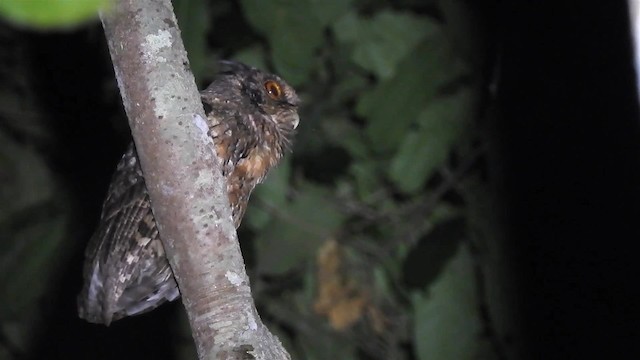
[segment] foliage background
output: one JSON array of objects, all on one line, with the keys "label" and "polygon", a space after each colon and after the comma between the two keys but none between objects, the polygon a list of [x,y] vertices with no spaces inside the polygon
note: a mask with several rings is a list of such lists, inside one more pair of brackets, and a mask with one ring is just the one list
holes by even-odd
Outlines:
[{"label": "foliage background", "polygon": [[[481,162],[487,149],[479,124],[489,111],[479,100],[483,96],[486,36],[481,12],[462,1],[273,1],[232,1],[176,0],[174,4],[195,76],[203,87],[215,72],[216,59],[233,58],[278,73],[297,88],[304,102],[295,150],[254,195],[240,233],[259,309],[296,359],[495,359],[517,350],[517,341],[507,347],[504,338],[516,336],[504,305],[508,291],[498,269],[504,265],[497,233],[492,230],[497,214],[487,211],[493,201],[487,194],[488,168]],[[73,297],[79,288],[81,251],[96,221],[110,173],[129,137],[100,28],[94,21],[81,19],[87,24],[65,32],[39,33],[3,24],[2,123],[2,231],[8,241],[2,241],[0,289],[4,302],[0,316],[3,337],[1,357],[11,359],[36,352],[86,358],[132,358],[134,352],[143,358],[194,358],[188,331],[179,306],[172,305],[143,317],[123,321],[107,329],[75,320]],[[62,56],[53,50],[62,48],[72,56]],[[67,18],[60,26],[71,27]]]},{"label": "foliage background", "polygon": [[[585,241],[610,214],[627,214],[608,201],[617,188],[625,198],[640,198],[624,184],[638,183],[640,173],[630,160],[615,169],[629,169],[606,197],[581,196],[585,179],[605,180],[579,166],[584,155],[603,169],[619,165],[617,154],[636,159],[637,128],[607,142],[610,157],[596,153],[584,133],[603,132],[604,124],[590,129],[584,119],[593,114],[618,114],[602,104],[596,86],[578,94],[580,105],[563,91],[562,74],[583,71],[570,80],[582,85],[583,73],[605,73],[619,80],[611,65],[582,69],[588,58],[571,55],[571,63],[552,75],[534,69],[517,79],[542,83],[528,93],[515,91],[502,98],[527,106],[517,109],[517,116],[533,121],[512,124],[523,143],[501,139],[520,156],[500,152],[499,111],[495,99],[500,51],[495,35],[495,3],[458,0],[238,1],[174,0],[174,5],[196,79],[203,88],[215,72],[217,59],[234,58],[280,74],[297,89],[304,102],[294,151],[255,193],[239,232],[259,311],[296,359],[519,359],[537,352],[523,343],[567,342],[585,310],[589,333],[595,331],[603,290],[592,292],[591,278],[602,284],[606,273],[598,255],[607,249]],[[106,359],[195,359],[188,327],[179,303],[166,305],[149,314],[117,322],[108,328],[85,323],[76,318],[75,297],[80,288],[83,249],[96,223],[110,175],[130,137],[100,26],[93,11],[102,1],[87,1],[71,10],[65,1],[0,0],[0,111],[0,359],[57,358]],[[563,100],[557,104],[577,112],[584,103],[593,104],[573,126],[571,114],[562,112],[561,122],[539,116],[540,102],[519,100],[525,95],[540,96],[555,104],[547,92]],[[550,59],[534,65],[547,69],[566,60],[552,24],[544,43],[559,51]],[[509,209],[519,211],[522,230],[517,248],[505,230]],[[532,194],[502,202],[498,195],[515,182]],[[554,280],[553,285],[522,284],[515,268],[526,275]],[[547,25],[536,22],[517,24],[519,17],[508,15],[507,27],[528,26],[543,33]],[[523,334],[521,314],[530,325],[541,314],[552,316]],[[572,216],[586,218],[584,230],[570,227]],[[523,288],[528,299],[529,312],[518,312]],[[606,324],[617,319],[614,306],[606,309]],[[586,26],[604,38],[602,29],[585,20]],[[505,61],[505,73],[523,66]],[[576,211],[575,204],[587,202],[589,212]],[[514,47],[522,40],[501,34]],[[570,197],[573,207],[563,206],[560,197]],[[568,144],[560,133],[578,138]],[[505,177],[505,168],[521,172]],[[543,302],[550,295],[555,300],[550,306]],[[569,242],[580,233],[580,244]],[[551,291],[567,291],[565,298]]]}]

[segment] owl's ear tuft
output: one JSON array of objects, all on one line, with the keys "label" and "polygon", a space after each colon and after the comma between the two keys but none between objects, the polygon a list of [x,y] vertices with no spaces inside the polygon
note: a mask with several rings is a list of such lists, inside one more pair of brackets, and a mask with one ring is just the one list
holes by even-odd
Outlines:
[{"label": "owl's ear tuft", "polygon": [[229,60],[218,60],[218,72],[222,74],[228,74],[230,75],[244,72],[251,71],[253,68],[243,63],[235,61]]}]

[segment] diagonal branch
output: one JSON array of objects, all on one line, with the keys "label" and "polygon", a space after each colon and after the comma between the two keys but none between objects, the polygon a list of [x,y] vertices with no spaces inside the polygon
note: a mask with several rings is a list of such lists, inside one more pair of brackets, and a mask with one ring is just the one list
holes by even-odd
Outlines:
[{"label": "diagonal branch", "polygon": [[117,0],[110,12],[101,15],[116,76],[144,174],[154,213],[164,247],[180,289],[200,359],[286,359],[290,358],[276,337],[271,334],[261,322],[252,299],[249,284],[230,211],[226,188],[204,118],[204,112],[183,45],[170,0]]}]

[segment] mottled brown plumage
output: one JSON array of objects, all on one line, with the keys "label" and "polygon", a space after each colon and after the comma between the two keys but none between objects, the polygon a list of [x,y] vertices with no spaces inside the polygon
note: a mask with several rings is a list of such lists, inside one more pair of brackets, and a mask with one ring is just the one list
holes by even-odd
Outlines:
[{"label": "mottled brown plumage", "polygon": [[[99,225],[87,248],[84,271],[84,286],[79,296],[78,305],[80,316],[88,321],[108,324],[123,317],[147,312],[167,301],[175,300],[179,295],[178,288],[163,249],[151,208],[143,175],[132,143],[118,164],[105,200]],[[278,77],[236,62],[221,62],[222,70],[216,79],[201,95],[212,137],[219,156],[222,160],[222,170],[225,177],[235,226],[239,226],[252,190],[278,162],[287,150],[299,120],[297,110],[299,100],[293,89]]]}]

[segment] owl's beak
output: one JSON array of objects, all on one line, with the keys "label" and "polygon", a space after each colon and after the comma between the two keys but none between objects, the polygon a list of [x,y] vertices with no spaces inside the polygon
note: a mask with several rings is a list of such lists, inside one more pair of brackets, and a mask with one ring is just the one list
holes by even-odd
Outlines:
[{"label": "owl's beak", "polygon": [[292,118],[291,119],[291,120],[293,124],[293,128],[296,129],[299,124],[299,115],[296,113],[294,113]]}]

